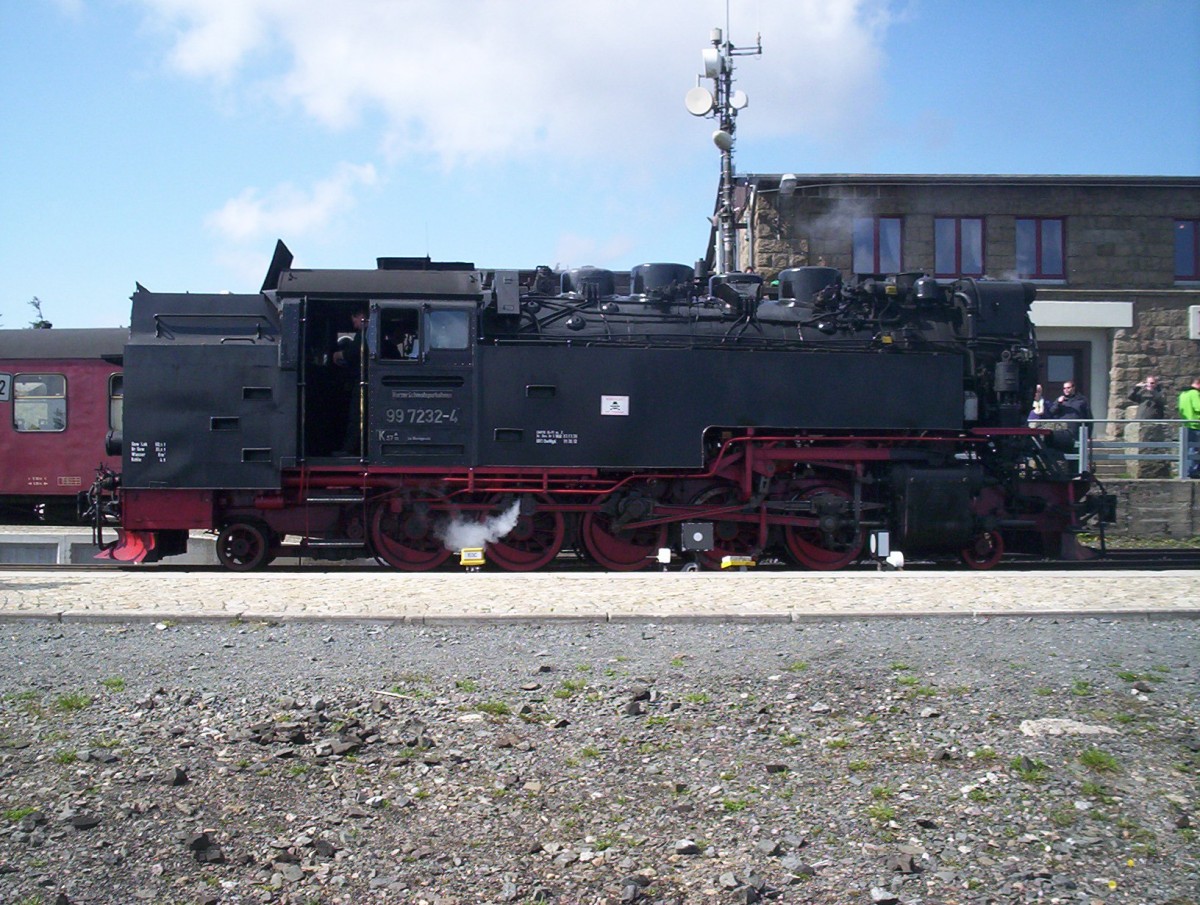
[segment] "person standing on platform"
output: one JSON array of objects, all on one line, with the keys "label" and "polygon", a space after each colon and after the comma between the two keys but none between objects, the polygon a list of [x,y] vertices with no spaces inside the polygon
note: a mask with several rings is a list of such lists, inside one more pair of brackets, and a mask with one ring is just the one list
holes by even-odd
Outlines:
[{"label": "person standing on platform", "polygon": [[1180,395],[1178,403],[1180,417],[1187,423],[1188,467],[1187,477],[1193,479],[1200,478],[1200,456],[1198,456],[1197,446],[1200,442],[1200,377],[1192,381],[1191,386],[1183,391]]},{"label": "person standing on platform", "polygon": [[[1165,441],[1167,432],[1165,424],[1145,423],[1166,418],[1166,397],[1155,375],[1149,375],[1128,394],[1128,401],[1138,405],[1135,417],[1137,424],[1131,425],[1132,431],[1127,432],[1126,440],[1133,443],[1156,443]],[[1163,461],[1152,461],[1136,460],[1134,466],[1137,478],[1169,478],[1168,462]],[[1157,454],[1163,451],[1153,447],[1145,450],[1139,446],[1137,452],[1144,454]]]},{"label": "person standing on platform", "polygon": [[1089,439],[1093,434],[1093,416],[1088,397],[1077,391],[1073,381],[1067,380],[1063,385],[1063,392],[1055,401],[1045,406],[1045,420],[1070,419],[1073,423],[1068,423],[1068,428],[1077,438],[1080,425],[1087,428]]}]

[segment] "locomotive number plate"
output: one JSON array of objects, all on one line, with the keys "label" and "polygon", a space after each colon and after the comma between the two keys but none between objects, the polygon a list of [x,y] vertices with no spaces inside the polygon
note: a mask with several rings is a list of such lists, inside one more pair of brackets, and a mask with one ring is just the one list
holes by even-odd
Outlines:
[{"label": "locomotive number plate", "polygon": [[6,402],[10,401],[11,385],[11,375],[6,373],[0,373],[0,402]]},{"label": "locomotive number plate", "polygon": [[427,408],[387,408],[384,413],[384,420],[389,424],[422,424],[426,425],[455,424],[459,423],[459,409]]}]

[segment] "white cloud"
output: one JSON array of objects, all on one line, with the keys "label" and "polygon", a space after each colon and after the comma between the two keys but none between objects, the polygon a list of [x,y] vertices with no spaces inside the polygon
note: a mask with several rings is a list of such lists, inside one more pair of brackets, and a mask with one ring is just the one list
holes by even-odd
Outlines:
[{"label": "white cloud", "polygon": [[226,240],[241,242],[286,234],[292,236],[314,233],[325,227],[332,218],[353,206],[356,192],[361,186],[374,186],[378,180],[374,165],[341,164],[332,176],[304,190],[288,183],[278,186],[265,193],[256,188],[248,188],[236,197],[231,199],[207,218],[207,224]]},{"label": "white cloud", "polygon": [[[680,141],[704,131],[682,112],[682,95],[694,82],[712,25],[725,22],[721,0],[614,0],[580,3],[551,0],[339,0],[138,0],[170,41],[169,63],[183,73],[256,92],[263,90],[335,130],[382,114],[381,146],[397,157],[416,152],[437,155],[447,166],[463,160],[524,155],[532,150],[599,158],[665,156]],[[765,58],[739,60],[740,85],[750,94],[755,133],[843,137],[867,116],[879,89],[883,39],[890,18],[888,0],[733,0],[731,37],[742,46],[752,44],[755,29],[762,30]]]}]

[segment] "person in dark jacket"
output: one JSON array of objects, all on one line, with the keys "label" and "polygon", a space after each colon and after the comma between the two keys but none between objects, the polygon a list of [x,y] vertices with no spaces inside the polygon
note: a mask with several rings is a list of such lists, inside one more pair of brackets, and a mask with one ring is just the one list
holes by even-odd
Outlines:
[{"label": "person in dark jacket", "polygon": [[[1166,424],[1146,424],[1155,420],[1166,418],[1166,396],[1153,373],[1129,391],[1128,400],[1139,407],[1134,417],[1138,424],[1130,425],[1132,432],[1126,431],[1127,438],[1149,443],[1162,443],[1166,436]],[[1170,470],[1165,462],[1143,461],[1134,462],[1134,474],[1140,478],[1170,478]],[[1138,455],[1164,455],[1164,450],[1156,446],[1139,446]]]},{"label": "person in dark jacket", "polygon": [[351,313],[352,337],[343,337],[332,357],[333,363],[341,370],[348,385],[348,401],[342,442],[341,447],[330,454],[335,457],[357,457],[362,453],[360,440],[363,422],[361,385],[360,378],[363,328],[368,314],[366,308],[359,308]]},{"label": "person in dark jacket", "polygon": [[1165,394],[1159,386],[1157,376],[1151,375],[1146,377],[1144,381],[1136,385],[1127,397],[1129,401],[1137,405],[1136,420],[1152,420],[1165,418],[1166,400]]},{"label": "person in dark jacket", "polygon": [[[1139,443],[1161,443],[1167,439],[1167,425],[1147,422],[1166,418],[1166,397],[1155,375],[1149,375],[1132,389],[1127,399],[1138,406],[1135,416],[1136,424],[1130,425],[1126,432],[1126,438]],[[1133,464],[1135,476],[1139,478],[1169,478],[1168,462],[1139,460]],[[1154,447],[1139,447],[1138,452],[1142,454],[1155,453],[1161,454],[1164,450]]]},{"label": "person in dark jacket", "polygon": [[[1046,413],[1044,417],[1048,420],[1061,419],[1071,419],[1083,422],[1083,426],[1087,427],[1089,438],[1093,433],[1093,416],[1089,401],[1086,396],[1077,391],[1073,381],[1066,381],[1063,386],[1063,393],[1053,402],[1046,405],[1045,409]],[[1080,425],[1076,422],[1067,426],[1073,431],[1077,431]]]}]

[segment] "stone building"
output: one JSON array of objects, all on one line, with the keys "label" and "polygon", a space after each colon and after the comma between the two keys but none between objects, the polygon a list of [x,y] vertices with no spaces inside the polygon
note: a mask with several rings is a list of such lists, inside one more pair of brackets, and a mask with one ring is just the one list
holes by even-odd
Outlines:
[{"label": "stone building", "polygon": [[738,265],[770,278],[786,267],[824,264],[847,273],[923,272],[946,278],[962,276],[1027,279],[1039,286],[1032,315],[1038,331],[1043,383],[1047,397],[1056,396],[1065,380],[1072,379],[1090,397],[1097,419],[1123,420],[1134,415],[1127,393],[1148,373],[1160,374],[1171,400],[1200,373],[1200,177],[819,175],[778,174],[737,177]]}]

